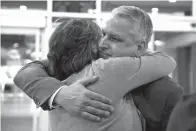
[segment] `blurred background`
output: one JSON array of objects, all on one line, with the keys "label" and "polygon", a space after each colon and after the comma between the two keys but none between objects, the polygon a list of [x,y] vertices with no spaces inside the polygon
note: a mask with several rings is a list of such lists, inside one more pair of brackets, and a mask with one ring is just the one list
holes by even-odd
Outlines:
[{"label": "blurred background", "polygon": [[42,111],[40,108],[37,109],[34,103],[14,85],[13,78],[19,69],[24,65],[32,61],[46,58],[48,50],[48,40],[52,32],[60,22],[74,17],[90,19],[97,21],[100,26],[102,26],[113,8],[122,5],[134,5],[148,12],[152,19],[154,27],[154,32],[149,47],[151,50],[164,51],[175,59],[178,65],[174,72],[170,76],[184,87],[184,92],[189,93],[196,92],[196,72],[196,59],[193,58],[196,57],[196,0],[162,0],[158,1],[152,0],[142,0],[144,1],[136,0],[116,1],[108,0],[88,0],[84,1],[52,0],[25,1],[13,0],[14,1],[6,0],[1,0],[0,18],[1,34],[1,66],[0,70],[1,110],[1,131],[47,131],[47,113]]}]

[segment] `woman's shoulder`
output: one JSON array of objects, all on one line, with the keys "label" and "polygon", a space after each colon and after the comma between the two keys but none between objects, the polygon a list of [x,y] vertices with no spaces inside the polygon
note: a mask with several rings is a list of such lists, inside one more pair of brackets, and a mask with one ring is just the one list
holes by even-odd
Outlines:
[{"label": "woman's shoulder", "polygon": [[91,65],[88,65],[84,67],[81,71],[74,73],[68,77],[68,78],[64,80],[64,84],[65,83],[68,85],[72,84],[77,81],[84,78],[84,77],[93,76],[93,71],[92,73]]}]

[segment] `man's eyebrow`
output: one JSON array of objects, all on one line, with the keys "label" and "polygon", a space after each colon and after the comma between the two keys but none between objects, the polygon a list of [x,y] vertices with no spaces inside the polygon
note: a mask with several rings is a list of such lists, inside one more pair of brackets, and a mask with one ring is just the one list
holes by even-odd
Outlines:
[{"label": "man's eyebrow", "polygon": [[102,32],[105,33],[110,34],[108,35],[115,37],[120,38],[122,37],[118,34],[108,30],[102,29]]},{"label": "man's eyebrow", "polygon": [[123,37],[117,34],[110,34],[111,36],[116,38],[120,38]]}]

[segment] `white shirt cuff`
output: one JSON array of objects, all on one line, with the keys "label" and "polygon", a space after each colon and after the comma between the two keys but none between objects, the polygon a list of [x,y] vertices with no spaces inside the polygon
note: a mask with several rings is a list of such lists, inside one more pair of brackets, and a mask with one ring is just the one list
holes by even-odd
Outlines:
[{"label": "white shirt cuff", "polygon": [[62,85],[50,98],[49,101],[49,108],[52,109],[57,107],[59,106],[55,106],[53,103],[54,99],[56,95],[63,87]]}]

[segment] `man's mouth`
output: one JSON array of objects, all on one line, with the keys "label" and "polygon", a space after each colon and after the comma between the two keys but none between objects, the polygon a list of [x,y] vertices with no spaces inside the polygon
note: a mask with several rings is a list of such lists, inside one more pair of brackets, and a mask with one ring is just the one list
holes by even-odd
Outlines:
[{"label": "man's mouth", "polygon": [[102,51],[99,51],[100,57],[102,58],[106,58],[111,57],[111,55]]}]

